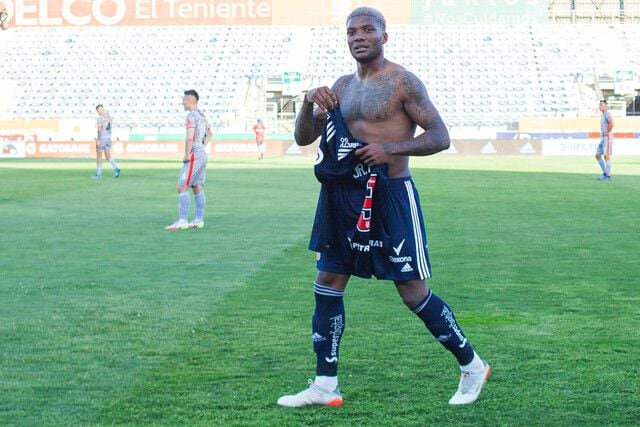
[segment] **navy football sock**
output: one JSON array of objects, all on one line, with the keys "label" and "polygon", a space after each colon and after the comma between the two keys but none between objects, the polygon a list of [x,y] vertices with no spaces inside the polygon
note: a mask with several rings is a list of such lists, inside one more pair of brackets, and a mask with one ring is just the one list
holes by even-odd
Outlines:
[{"label": "navy football sock", "polygon": [[432,292],[430,290],[428,296],[412,311],[423,321],[427,328],[436,339],[455,356],[460,365],[467,365],[473,360],[474,352],[467,339],[458,325],[453,313],[449,306]]},{"label": "navy football sock", "polygon": [[312,322],[314,352],[317,354],[317,363],[316,374],[319,376],[337,376],[338,357],[340,340],[344,329],[345,321],[345,313],[343,301],[344,291],[337,291],[329,287],[314,283],[315,302],[316,301]]}]

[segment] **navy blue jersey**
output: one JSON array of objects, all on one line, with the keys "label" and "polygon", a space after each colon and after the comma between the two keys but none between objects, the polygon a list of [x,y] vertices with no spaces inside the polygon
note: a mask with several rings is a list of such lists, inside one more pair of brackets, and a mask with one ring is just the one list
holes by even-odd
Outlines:
[{"label": "navy blue jersey", "polygon": [[[322,183],[331,183],[340,182],[365,189],[372,170],[355,155],[356,150],[366,145],[366,143],[353,137],[345,125],[339,108],[334,108],[327,113],[327,120],[321,138],[314,169],[315,177]],[[385,175],[388,167],[386,165],[373,168],[376,173]]]}]

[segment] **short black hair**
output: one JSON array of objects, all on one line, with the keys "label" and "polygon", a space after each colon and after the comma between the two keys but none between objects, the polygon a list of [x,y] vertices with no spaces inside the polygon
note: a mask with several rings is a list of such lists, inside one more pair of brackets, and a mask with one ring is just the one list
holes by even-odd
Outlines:
[{"label": "short black hair", "polygon": [[386,21],[384,17],[380,11],[371,7],[358,7],[351,12],[347,18],[346,22],[348,23],[351,19],[361,16],[368,16],[372,18],[380,26],[384,33],[386,30]]},{"label": "short black hair", "polygon": [[104,108],[102,104],[98,104],[95,108],[96,110],[101,107],[103,107]]},{"label": "short black hair", "polygon": [[600,102],[607,104],[607,100],[603,99],[601,99]]},{"label": "short black hair", "polygon": [[184,95],[190,95],[195,97],[196,101],[199,101],[199,97],[198,93],[194,90],[188,90],[184,92]]}]

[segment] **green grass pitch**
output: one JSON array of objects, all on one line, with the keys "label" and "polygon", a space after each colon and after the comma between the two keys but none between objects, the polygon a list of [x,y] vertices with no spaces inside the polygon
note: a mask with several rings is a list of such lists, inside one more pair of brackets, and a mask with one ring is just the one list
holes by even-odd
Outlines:
[{"label": "green grass pitch", "polygon": [[422,199],[434,276],[428,284],[450,304],[475,349],[492,364],[492,375],[476,405],[452,408],[446,403],[458,384],[458,370],[454,359],[428,333],[420,321],[403,306],[391,283],[353,279],[346,292],[347,322],[341,350],[340,385],[346,404],[340,408],[279,409],[275,402],[280,395],[301,391],[315,370],[310,334],[315,254],[306,249],[318,190],[310,159],[248,161],[211,159],[208,171],[206,229],[167,233],[162,228],[176,219],[177,197],[174,193],[180,162],[121,161],[122,177],[113,180],[107,163],[102,181],[91,180],[91,160],[0,160],[0,425],[374,425],[636,425],[640,419],[640,158],[614,158],[612,183],[596,182],[598,167],[593,158],[546,158],[536,157],[468,158],[440,156],[412,159],[414,178]]}]

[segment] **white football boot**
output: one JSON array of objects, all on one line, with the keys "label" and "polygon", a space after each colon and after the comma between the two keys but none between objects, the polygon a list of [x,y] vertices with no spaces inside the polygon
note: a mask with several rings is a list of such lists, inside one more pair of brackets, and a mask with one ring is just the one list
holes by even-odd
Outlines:
[{"label": "white football boot", "polygon": [[280,397],[277,402],[278,405],[286,407],[300,407],[313,405],[334,406],[342,406],[343,402],[342,396],[337,389],[332,392],[319,387],[310,379],[309,382],[309,387],[296,395],[288,395]]},{"label": "white football boot", "polygon": [[488,379],[490,375],[490,366],[483,359],[484,369],[478,373],[462,372],[457,392],[452,397],[449,401],[449,404],[455,405],[470,404],[476,401],[482,389],[484,384]]},{"label": "white football boot", "polygon": [[194,220],[188,223],[189,228],[204,228],[205,225],[203,220],[199,219],[194,219]]},{"label": "white football boot", "polygon": [[182,219],[179,219],[172,224],[166,227],[165,226],[165,230],[175,231],[180,230],[184,230],[189,229],[189,224],[186,220]]}]

